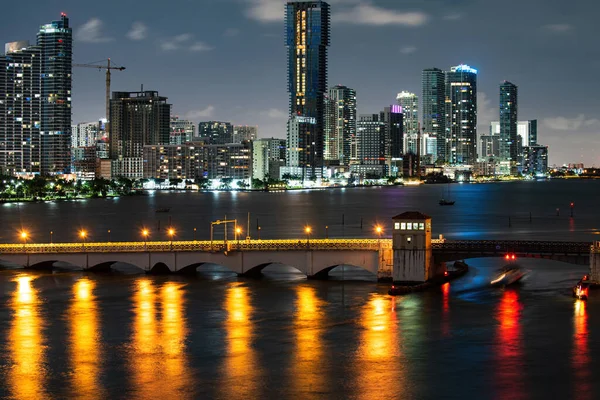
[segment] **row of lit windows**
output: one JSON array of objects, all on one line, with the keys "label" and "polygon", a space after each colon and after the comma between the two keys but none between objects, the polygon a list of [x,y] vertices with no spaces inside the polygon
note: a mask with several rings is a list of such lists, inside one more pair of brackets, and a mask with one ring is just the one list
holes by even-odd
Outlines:
[{"label": "row of lit windows", "polygon": [[423,223],[416,223],[407,222],[409,223],[403,222],[396,222],[394,228],[395,226],[395,230],[425,230],[425,224]]}]

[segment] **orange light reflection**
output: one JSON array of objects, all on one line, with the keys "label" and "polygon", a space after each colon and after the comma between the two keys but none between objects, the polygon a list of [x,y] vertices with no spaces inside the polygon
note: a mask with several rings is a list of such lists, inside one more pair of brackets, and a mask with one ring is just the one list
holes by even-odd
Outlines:
[{"label": "orange light reflection", "polygon": [[246,286],[233,286],[227,289],[224,307],[227,313],[227,319],[225,323],[227,347],[223,369],[224,382],[222,386],[224,398],[244,398],[251,394],[260,397],[256,392],[260,384],[260,367],[253,344],[254,334],[254,323],[252,319],[253,310],[250,292]]},{"label": "orange light reflection", "polygon": [[386,394],[387,398],[395,397],[391,393],[399,395],[398,390],[404,390],[404,384],[403,355],[401,345],[401,339],[395,310],[392,305],[397,299],[378,294],[373,294],[363,309],[360,318],[362,329],[360,343],[355,362],[357,370],[357,399],[371,399],[380,395],[385,388],[394,388]]},{"label": "orange light reflection", "polygon": [[45,373],[43,365],[45,360],[45,348],[42,334],[43,322],[40,315],[38,293],[32,286],[32,277],[27,275],[20,275],[15,279],[17,286],[10,303],[13,314],[13,320],[8,337],[8,347],[12,364],[8,373],[8,384],[13,398],[22,399],[36,399],[47,398],[44,387],[45,379]]},{"label": "orange light reflection", "polygon": [[450,336],[450,306],[449,302],[450,294],[450,281],[442,285],[442,293],[443,297],[442,306],[443,306],[442,311],[442,336],[446,337]]},{"label": "orange light reflection", "polygon": [[88,279],[81,279],[73,286],[74,298],[69,314],[71,330],[70,338],[71,344],[71,360],[73,371],[73,396],[77,398],[94,399],[103,397],[98,378],[100,366],[99,322],[95,299],[93,292],[96,284]]},{"label": "orange light reflection", "polygon": [[295,389],[295,397],[303,397],[310,393],[327,393],[326,380],[321,367],[323,363],[323,324],[324,320],[323,309],[323,303],[317,296],[315,288],[308,286],[299,286],[297,289],[296,312],[294,316],[295,352],[291,370],[291,382]]}]

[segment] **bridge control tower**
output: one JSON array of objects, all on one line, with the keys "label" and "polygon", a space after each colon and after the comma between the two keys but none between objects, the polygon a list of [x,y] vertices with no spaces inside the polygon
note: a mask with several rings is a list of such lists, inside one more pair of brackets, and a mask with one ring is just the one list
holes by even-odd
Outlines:
[{"label": "bridge control tower", "polygon": [[410,211],[393,217],[393,282],[408,285],[422,283],[434,277],[436,273],[432,252],[431,237],[431,217],[416,211]]}]

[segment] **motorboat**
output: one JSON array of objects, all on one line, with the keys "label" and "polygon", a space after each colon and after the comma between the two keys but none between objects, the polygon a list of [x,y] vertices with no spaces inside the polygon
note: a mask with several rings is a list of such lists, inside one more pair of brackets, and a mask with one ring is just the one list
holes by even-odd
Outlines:
[{"label": "motorboat", "polygon": [[491,285],[498,286],[508,286],[514,284],[518,282],[528,273],[519,267],[514,265],[510,265],[502,268],[497,273],[491,281]]},{"label": "motorboat", "polygon": [[589,291],[590,287],[590,282],[589,277],[588,275],[584,275],[584,277],[579,281],[575,287],[573,287],[573,295],[575,298],[583,300],[587,300],[588,298]]},{"label": "motorboat", "polygon": [[455,204],[455,201],[451,201],[443,199],[442,198],[439,202],[439,205],[444,206],[451,206]]}]

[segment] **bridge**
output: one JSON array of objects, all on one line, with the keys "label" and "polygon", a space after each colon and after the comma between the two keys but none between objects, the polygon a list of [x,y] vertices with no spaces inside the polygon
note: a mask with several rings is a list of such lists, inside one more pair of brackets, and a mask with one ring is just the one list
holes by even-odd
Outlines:
[{"label": "bridge", "polygon": [[[259,276],[264,268],[273,265],[293,266],[308,277],[326,279],[330,271],[337,266],[345,265],[359,267],[376,275],[379,280],[391,280],[394,273],[394,258],[399,259],[398,251],[392,239],[304,239],[286,240],[188,241],[93,243],[19,244],[0,244],[0,266],[16,268],[20,267],[41,270],[61,270],[106,272],[112,270],[118,262],[135,267],[141,272],[160,274],[170,273],[193,274],[208,264],[220,265],[242,276]],[[438,265],[452,261],[483,257],[503,257],[510,252],[520,258],[534,258],[555,260],[573,264],[592,266],[591,254],[600,253],[600,245],[586,242],[518,241],[458,241],[442,239],[431,239],[430,248],[420,250],[430,252],[433,264]]]}]

